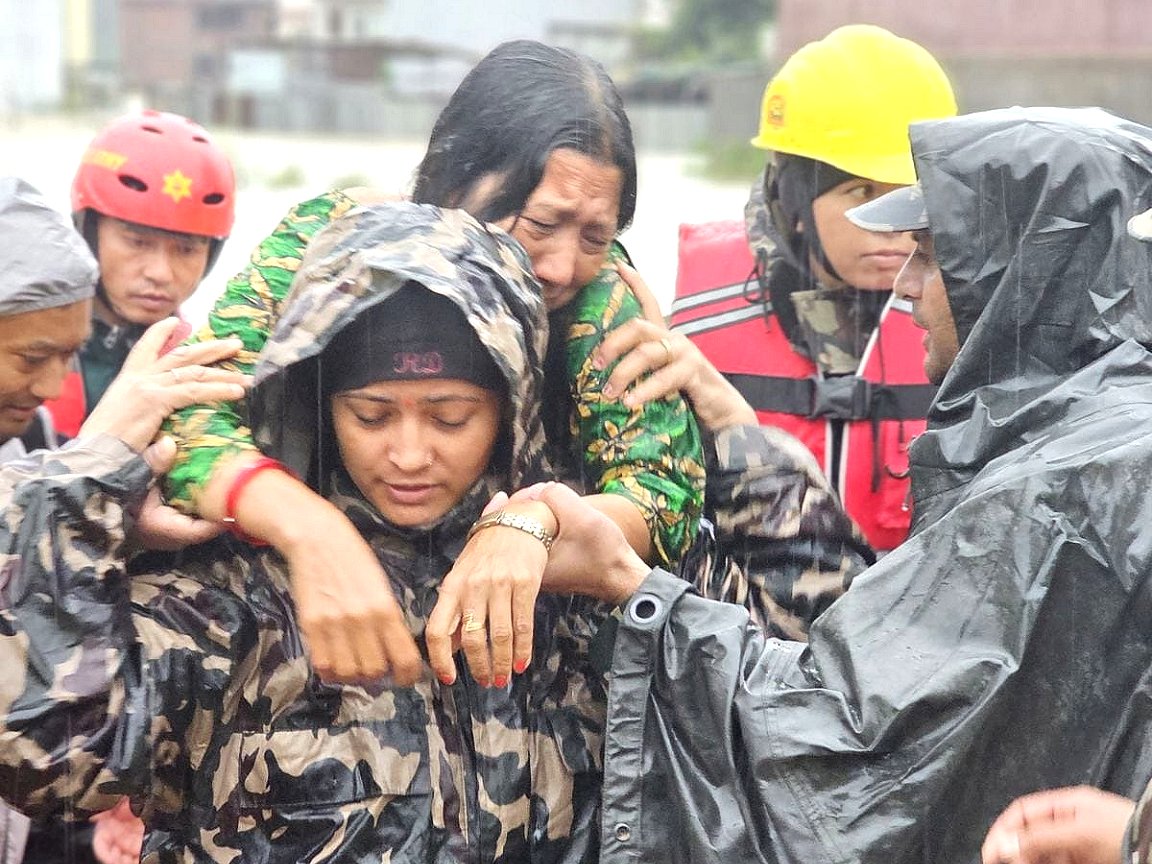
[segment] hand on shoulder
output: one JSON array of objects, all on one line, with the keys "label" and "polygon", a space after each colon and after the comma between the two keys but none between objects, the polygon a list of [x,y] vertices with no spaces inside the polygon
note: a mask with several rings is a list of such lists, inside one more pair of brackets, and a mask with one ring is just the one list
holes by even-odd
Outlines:
[{"label": "hand on shoulder", "polygon": [[246,376],[213,367],[214,363],[234,356],[244,347],[238,339],[214,340],[178,347],[164,354],[165,345],[181,323],[178,318],[169,318],[150,327],[129,354],[121,370],[81,428],[79,437],[105,434],[114,436],[136,451],[142,452],[155,437],[165,419],[175,411],[193,404],[235,400],[244,396],[248,382]]},{"label": "hand on shoulder", "polygon": [[753,410],[738,392],[711,363],[688,337],[671,331],[664,325],[649,289],[635,270],[622,262],[617,262],[618,270],[645,310],[643,317],[633,319],[608,333],[593,354],[593,364],[600,370],[616,364],[603,388],[604,395],[609,398],[619,397],[626,406],[633,407],[680,393],[688,400],[701,424],[712,431],[740,424],[754,424],[758,421]]}]

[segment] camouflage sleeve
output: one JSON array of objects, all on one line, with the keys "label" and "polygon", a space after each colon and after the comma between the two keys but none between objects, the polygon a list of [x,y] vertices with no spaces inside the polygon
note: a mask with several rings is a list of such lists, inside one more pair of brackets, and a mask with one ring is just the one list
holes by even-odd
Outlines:
[{"label": "camouflage sleeve", "polygon": [[[617,399],[606,398],[601,391],[612,369],[600,371],[592,367],[591,354],[607,333],[641,314],[640,306],[610,261],[597,278],[583,289],[574,307],[569,330],[567,355],[575,402],[572,431],[592,483],[599,492],[623,495],[636,504],[647,521],[659,561],[665,564],[677,561],[692,543],[703,501],[704,471],[699,429],[687,403],[679,396],[629,409]],[[616,247],[613,258],[623,253]]]},{"label": "camouflage sleeve", "polygon": [[767,635],[805,641],[810,624],[847,588],[852,578],[876,559],[857,526],[845,511],[811,453],[796,438],[774,427],[738,426],[719,431],[708,453],[707,524],[680,571],[704,596],[745,606]]},{"label": "camouflage sleeve", "polygon": [[[239,337],[246,347],[236,358],[219,364],[223,367],[250,375],[277,319],[309,240],[322,228],[357,205],[356,201],[338,190],[296,205],[252,254],[248,266],[229,281],[210,313],[207,324],[188,340],[193,342],[216,338]],[[196,497],[205,485],[219,459],[229,454],[256,449],[248,425],[244,403],[212,403],[191,406],[171,415],[164,428],[178,443],[178,457],[164,484],[168,502],[185,513],[196,513]]]},{"label": "camouflage sleeve", "polygon": [[148,688],[140,682],[133,692],[117,673],[121,657],[133,650],[134,642],[123,562],[125,512],[141,500],[151,475],[145,461],[116,439],[100,436],[4,465],[0,472],[0,500],[5,510],[0,532],[0,666],[6,671],[0,677],[0,784],[5,800],[31,816],[66,810],[89,812],[112,807],[119,797],[107,780],[146,757],[131,730],[147,726],[148,708],[138,702]]}]

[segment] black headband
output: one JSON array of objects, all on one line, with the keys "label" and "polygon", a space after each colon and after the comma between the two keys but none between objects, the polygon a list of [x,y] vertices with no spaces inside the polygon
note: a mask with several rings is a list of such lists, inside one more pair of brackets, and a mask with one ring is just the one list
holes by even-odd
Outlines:
[{"label": "black headband", "polygon": [[506,392],[507,382],[488,350],[468,323],[463,311],[452,301],[415,283],[409,283],[392,297],[369,308],[337,334],[320,357],[321,391],[325,398],[341,392],[358,389],[378,381],[447,379],[462,380],[496,392]]}]

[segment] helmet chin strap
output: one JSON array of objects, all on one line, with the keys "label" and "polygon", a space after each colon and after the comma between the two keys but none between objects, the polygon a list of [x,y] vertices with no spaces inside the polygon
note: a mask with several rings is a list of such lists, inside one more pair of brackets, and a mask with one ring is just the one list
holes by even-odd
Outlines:
[{"label": "helmet chin strap", "polygon": [[813,258],[827,274],[840,283],[847,284],[829,259],[821,241],[813,213],[812,202],[808,202],[801,217],[800,222],[804,229],[800,234],[802,238],[802,247],[806,249],[808,254],[804,256],[804,262],[806,269],[810,269]]},{"label": "helmet chin strap", "polygon": [[[98,227],[99,214],[89,208],[72,213],[74,225],[87,244],[94,258],[99,262],[98,236]],[[107,323],[114,327],[120,327],[125,320],[108,295],[105,289],[102,276],[97,281],[95,288],[95,299],[98,315],[102,309],[119,320]]]},{"label": "helmet chin strap", "polygon": [[774,197],[779,203],[778,219],[784,223],[778,226],[784,235],[796,260],[795,264],[806,276],[811,274],[813,260],[820,265],[829,276],[841,282],[845,282],[829,260],[820,238],[813,212],[814,200],[844,182],[854,179],[854,175],[826,163],[792,154],[777,154],[765,180],[773,185],[766,190],[766,196],[770,202]]},{"label": "helmet chin strap", "polygon": [[114,320],[104,320],[108,325],[116,329],[133,325],[111,299],[107,293],[102,280],[97,282],[95,297],[97,303],[97,314],[104,319],[111,318]]},{"label": "helmet chin strap", "polygon": [[[98,233],[97,226],[101,215],[90,209],[86,209],[73,214],[73,222],[86,242],[94,258],[99,262]],[[103,278],[99,277],[95,289],[95,298],[98,314],[102,309],[117,320],[108,322],[109,326],[116,328],[129,324],[127,319],[111,300],[104,286]]]}]

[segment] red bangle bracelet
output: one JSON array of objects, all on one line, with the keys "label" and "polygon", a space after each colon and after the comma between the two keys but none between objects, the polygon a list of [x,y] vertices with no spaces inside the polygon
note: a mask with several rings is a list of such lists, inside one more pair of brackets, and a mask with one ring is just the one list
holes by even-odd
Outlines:
[{"label": "red bangle bracelet", "polygon": [[296,474],[284,464],[273,458],[266,456],[262,456],[239,469],[233,480],[226,496],[224,522],[235,537],[256,546],[266,546],[271,544],[247,534],[239,527],[235,515],[236,506],[241,494],[251,480],[261,472],[267,470],[278,470],[295,478]]}]

